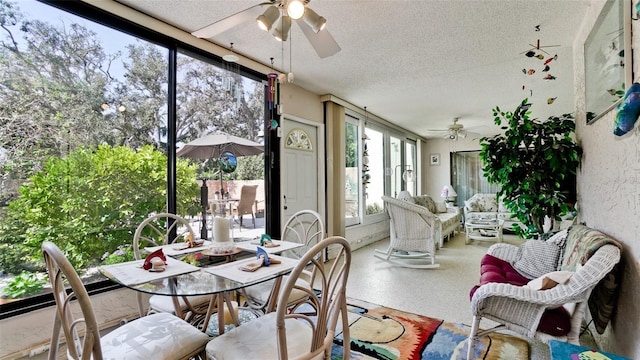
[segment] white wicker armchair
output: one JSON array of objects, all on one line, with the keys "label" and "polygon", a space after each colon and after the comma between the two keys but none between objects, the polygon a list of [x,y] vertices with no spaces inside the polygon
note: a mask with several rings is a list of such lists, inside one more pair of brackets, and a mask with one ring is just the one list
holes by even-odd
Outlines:
[{"label": "white wicker armchair", "polygon": [[[502,283],[488,283],[481,286],[474,293],[471,302],[471,308],[474,318],[470,334],[467,359],[471,358],[476,339],[488,333],[505,328],[531,338],[536,338],[545,342],[552,339],[579,344],[580,329],[590,294],[596,285],[609,273],[620,260],[620,249],[613,245],[604,245],[599,248],[589,259],[570,279],[567,284],[560,284],[549,290],[535,290],[525,287]],[[570,303],[577,303],[571,318],[571,330],[566,336],[553,336],[537,330],[544,311],[561,306]],[[509,262],[514,261],[518,247],[508,244],[501,243],[492,245],[488,250],[488,254]],[[482,318],[490,319],[501,324],[491,329],[479,331],[479,325]]]},{"label": "white wicker armchair", "polygon": [[[436,268],[441,266],[435,262],[436,245],[441,236],[438,232],[440,225],[440,219],[424,207],[391,197],[383,196],[382,198],[390,218],[390,245],[386,251],[376,250],[375,256],[382,259],[401,266],[416,268]],[[426,259],[430,263],[418,262],[419,259]]]}]

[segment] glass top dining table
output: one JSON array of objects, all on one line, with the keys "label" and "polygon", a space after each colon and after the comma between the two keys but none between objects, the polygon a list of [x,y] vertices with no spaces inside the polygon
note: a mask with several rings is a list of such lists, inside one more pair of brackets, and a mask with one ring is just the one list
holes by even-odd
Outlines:
[{"label": "glass top dining table", "polygon": [[[206,315],[203,330],[204,331],[212,314],[223,308],[223,302],[227,303],[228,308],[232,308],[231,301],[232,295],[237,290],[270,280],[276,279],[276,290],[280,284],[282,276],[290,272],[297,265],[297,260],[287,257],[270,254],[268,258],[280,260],[280,264],[272,264],[268,267],[262,266],[254,271],[247,271],[240,269],[245,265],[257,262],[256,256],[247,251],[248,257],[236,261],[221,263],[211,263],[204,257],[198,266],[192,265],[172,257],[167,256],[165,270],[160,272],[149,271],[142,268],[144,260],[139,260],[116,264],[100,266],[99,271],[109,279],[130,289],[140,292],[154,295],[173,296],[177,315],[183,317],[177,298],[179,296],[213,295]],[[221,334],[224,330],[222,316],[218,316],[218,328]],[[236,313],[232,315],[235,324],[239,325]],[[270,309],[274,308],[276,304],[271,304]]]}]

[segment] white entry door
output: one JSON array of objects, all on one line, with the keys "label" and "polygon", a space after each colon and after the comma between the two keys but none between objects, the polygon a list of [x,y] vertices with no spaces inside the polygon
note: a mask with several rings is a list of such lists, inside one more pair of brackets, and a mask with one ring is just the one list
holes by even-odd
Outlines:
[{"label": "white entry door", "polygon": [[[285,118],[282,124],[281,175],[281,185],[282,225],[295,213],[300,210],[312,209],[322,214],[320,194],[321,194],[319,180],[319,144],[323,144],[319,138],[319,129],[322,125]],[[322,183],[322,189],[324,189],[324,183]]]}]

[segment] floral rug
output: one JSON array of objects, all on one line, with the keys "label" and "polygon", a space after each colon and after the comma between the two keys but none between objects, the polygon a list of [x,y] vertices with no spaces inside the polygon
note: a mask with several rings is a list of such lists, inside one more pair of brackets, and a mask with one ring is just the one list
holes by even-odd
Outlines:
[{"label": "floral rug", "polygon": [[[348,304],[351,345],[351,359],[426,359],[430,360],[453,359],[466,359],[467,338],[470,329],[467,325],[453,323],[401,311],[354,299],[348,299]],[[528,343],[517,337],[496,333],[482,337],[477,343],[474,350],[474,359],[499,360],[529,359]],[[332,359],[342,359],[343,339],[341,329],[334,340],[332,351]]]}]

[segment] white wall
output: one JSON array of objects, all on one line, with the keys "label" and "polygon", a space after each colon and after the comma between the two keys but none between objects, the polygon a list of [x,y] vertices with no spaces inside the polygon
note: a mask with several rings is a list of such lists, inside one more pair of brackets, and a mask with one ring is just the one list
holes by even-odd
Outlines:
[{"label": "white wall", "polygon": [[[615,115],[615,110],[590,125],[586,125],[584,110],[584,62],[582,52],[584,42],[604,3],[594,0],[583,23],[583,27],[574,44],[574,71],[575,75],[577,138],[584,150],[582,165],[577,178],[579,221],[608,234],[623,243],[623,259],[624,271],[620,296],[615,317],[603,335],[598,335],[592,327],[591,331],[596,337],[599,347],[606,351],[635,359],[640,359],[640,342],[638,337],[640,332],[640,148],[640,125],[638,120],[634,130],[625,136],[617,137],[612,134]],[[640,46],[640,23],[632,21],[634,58],[638,59]],[[634,73],[638,74],[640,70],[640,62],[636,60],[633,64]]]}]

